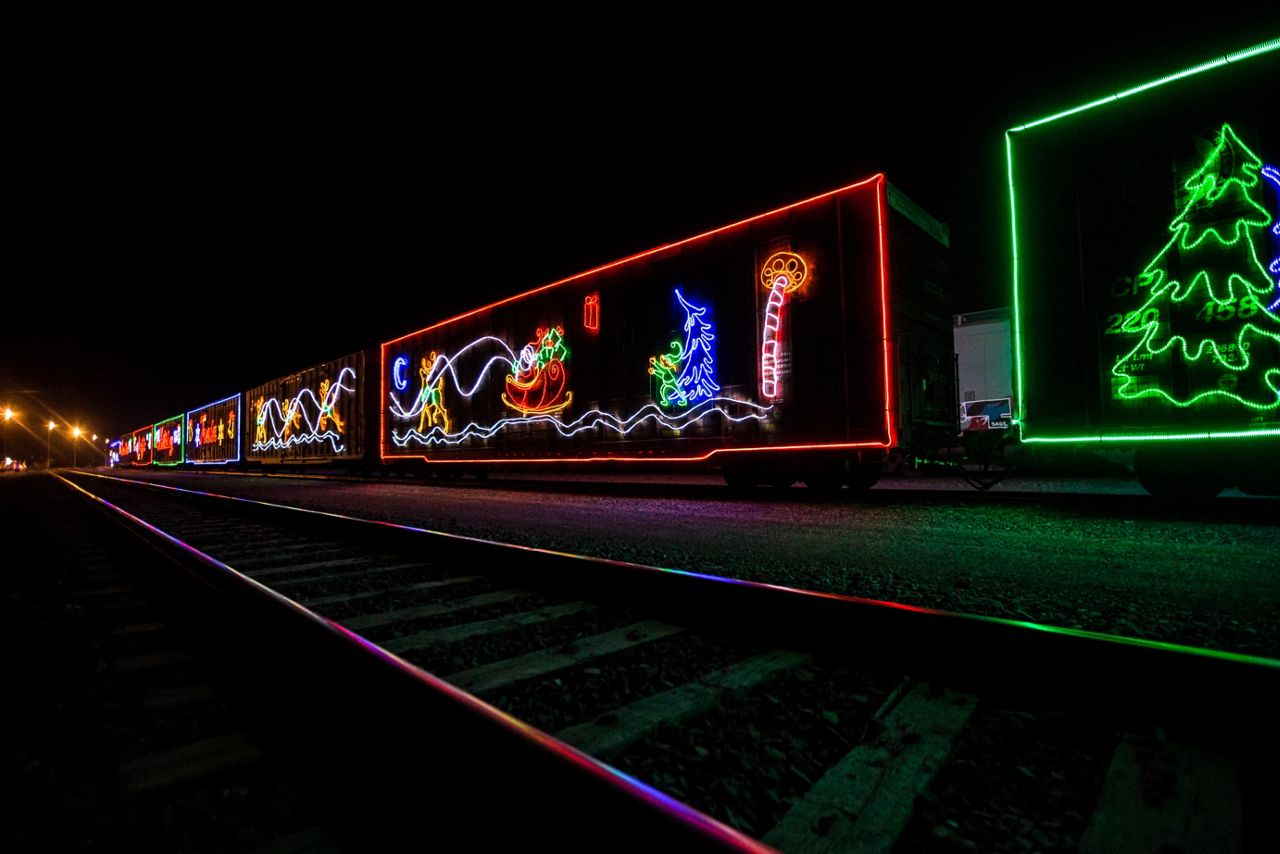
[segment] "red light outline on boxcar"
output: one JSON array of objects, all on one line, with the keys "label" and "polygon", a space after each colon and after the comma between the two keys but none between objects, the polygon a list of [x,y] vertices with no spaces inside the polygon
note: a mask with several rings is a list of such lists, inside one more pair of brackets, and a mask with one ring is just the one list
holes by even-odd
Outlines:
[{"label": "red light outline on boxcar", "polygon": [[[884,217],[887,188],[885,174],[878,173],[860,181],[680,240],[661,245],[479,307],[380,344],[380,401],[379,405],[380,439],[380,460],[417,459],[432,463],[476,464],[505,463],[662,462],[703,462],[718,454],[730,453],[811,450],[836,450],[866,448],[889,448],[896,445],[893,418],[892,382],[889,356],[888,265]],[[405,340],[495,308],[604,271],[737,228],[868,185],[874,185],[876,194],[880,281],[880,302],[882,313],[882,354],[884,378],[885,440],[877,441],[717,448],[700,455],[690,456],[657,455],[640,457],[624,456],[560,457],[502,457],[451,459],[434,459],[424,454],[388,454],[386,450],[386,383],[387,349]]]}]

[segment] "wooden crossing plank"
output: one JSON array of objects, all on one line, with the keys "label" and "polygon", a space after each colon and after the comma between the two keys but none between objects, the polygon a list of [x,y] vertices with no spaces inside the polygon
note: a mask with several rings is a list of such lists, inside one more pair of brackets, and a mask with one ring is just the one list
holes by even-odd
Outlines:
[{"label": "wooden crossing plank", "polygon": [[116,585],[118,586],[87,588],[82,588],[74,591],[76,595],[92,598],[121,595],[135,592],[135,587],[130,585]]},{"label": "wooden crossing plank", "polygon": [[340,621],[345,627],[353,631],[359,631],[409,620],[446,614],[462,610],[507,602],[532,595],[529,591],[509,589],[438,603],[424,605],[371,614],[356,616]]},{"label": "wooden crossing plank", "polygon": [[215,696],[212,687],[203,683],[198,683],[175,687],[158,689],[146,696],[143,701],[147,707],[156,710],[167,709],[198,702],[209,700]]},{"label": "wooden crossing plank", "polygon": [[1230,854],[1243,849],[1241,770],[1238,762],[1209,751],[1185,745],[1170,744],[1160,748],[1145,747],[1129,736],[1118,745],[1107,774],[1099,804],[1083,836],[1079,849],[1082,854],[1111,854],[1115,852],[1146,854],[1175,851],[1187,854]]},{"label": "wooden crossing plank", "polygon": [[342,848],[330,833],[321,826],[312,826],[276,840],[257,850],[256,854],[341,854]]},{"label": "wooden crossing plank", "polygon": [[543,650],[512,658],[501,660],[446,676],[446,681],[473,693],[489,692],[568,668],[574,665],[682,632],[683,628],[655,621],[645,621],[574,641],[554,650]]},{"label": "wooden crossing plank", "polygon": [[[275,582],[269,584],[273,590],[281,591],[303,586],[351,579],[356,573],[349,571],[337,573]],[[432,569],[432,565],[420,563],[407,563],[369,569],[358,573],[361,577],[374,576],[391,572],[417,568]]]},{"label": "wooden crossing plank", "polygon": [[499,633],[555,620],[594,609],[596,606],[583,602],[570,602],[490,619],[429,630],[379,644],[385,649],[398,654],[435,645],[459,642],[478,637]]},{"label": "wooden crossing plank", "polygon": [[337,594],[315,598],[308,598],[300,600],[306,607],[311,608],[337,603],[357,602],[391,593],[406,593],[455,585],[476,580],[480,576],[461,576],[456,578],[442,579],[392,587],[353,594]]},{"label": "wooden crossing plank", "polygon": [[110,636],[115,637],[127,637],[163,631],[168,628],[167,624],[162,622],[145,622],[143,623],[135,623],[123,626],[110,632]]},{"label": "wooden crossing plank", "polygon": [[307,542],[300,542],[295,544],[284,544],[266,543],[250,545],[218,547],[219,555],[226,555],[226,560],[237,560],[237,566],[248,568],[264,564],[278,563],[282,560],[288,560],[295,552],[304,551],[317,554],[340,552],[346,549],[339,544],[319,544]]},{"label": "wooden crossing plank", "polygon": [[592,720],[556,732],[556,737],[594,756],[607,758],[620,752],[665,724],[674,724],[715,708],[726,694],[736,691],[746,691],[806,664],[811,658],[805,654],[775,650],[736,663],[700,679],[642,699]]},{"label": "wooden crossing plank", "polygon": [[190,661],[186,650],[177,649],[120,658],[115,661],[115,671],[122,673],[135,672],[169,666]]},{"label": "wooden crossing plank", "polygon": [[827,773],[812,788],[761,841],[786,852],[889,852],[912,814],[916,797],[924,791],[949,755],[957,733],[966,725],[977,703],[972,696],[948,691],[933,697],[925,686],[917,684],[887,716],[883,733],[874,741],[858,745]]},{"label": "wooden crossing plank", "polygon": [[261,757],[260,751],[241,734],[236,733],[198,741],[170,750],[133,759],[123,764],[120,769],[122,788],[125,793],[136,793],[183,784],[258,761]]},{"label": "wooden crossing plank", "polygon": [[379,556],[358,555],[344,558],[295,564],[256,571],[243,568],[243,564],[229,564],[256,580],[284,575],[288,575],[320,569],[330,569],[340,567],[354,567],[367,566],[372,563],[383,558]]}]

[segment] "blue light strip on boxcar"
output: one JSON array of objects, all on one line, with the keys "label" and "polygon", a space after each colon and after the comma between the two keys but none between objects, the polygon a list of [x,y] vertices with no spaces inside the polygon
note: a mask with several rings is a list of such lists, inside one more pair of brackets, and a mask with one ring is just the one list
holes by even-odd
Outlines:
[{"label": "blue light strip on boxcar", "polygon": [[[238,393],[205,405],[187,413],[186,417],[189,423],[192,416],[233,399],[236,399],[236,418],[237,430],[234,445],[235,453],[234,457],[222,460],[203,461],[190,459],[190,454],[187,461],[196,465],[222,465],[239,462],[241,455],[241,438],[244,433],[244,426],[242,414],[242,395]],[[187,440],[190,445],[193,441],[192,436],[188,435]]]}]

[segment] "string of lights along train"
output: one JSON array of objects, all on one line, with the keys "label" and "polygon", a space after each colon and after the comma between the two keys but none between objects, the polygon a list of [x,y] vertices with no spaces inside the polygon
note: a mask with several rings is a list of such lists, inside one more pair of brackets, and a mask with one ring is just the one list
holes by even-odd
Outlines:
[{"label": "string of lights along train", "polygon": [[[713,462],[738,482],[869,485],[884,459],[922,457],[954,443],[957,399],[947,229],[880,174],[489,303],[381,344],[235,394],[225,400],[121,437],[119,462],[132,465],[345,463],[369,467],[435,464]],[[1280,172],[1264,143],[1280,136],[1266,81],[1280,70],[1279,38],[1009,129],[1004,144],[1011,235],[1012,369],[1004,427],[1014,443],[1215,444],[1230,451],[1241,440],[1280,437]],[[1157,459],[1139,452],[1134,466],[1178,467],[1175,457]]]}]

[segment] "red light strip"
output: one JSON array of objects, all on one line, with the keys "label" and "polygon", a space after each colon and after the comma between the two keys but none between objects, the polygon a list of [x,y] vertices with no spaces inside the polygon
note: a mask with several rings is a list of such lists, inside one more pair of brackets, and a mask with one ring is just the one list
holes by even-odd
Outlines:
[{"label": "red light strip", "polygon": [[887,194],[887,182],[883,173],[874,177],[877,181],[877,223],[879,238],[880,291],[882,315],[882,332],[883,362],[885,383],[884,394],[886,436],[885,447],[891,447],[896,445],[893,414],[896,408],[893,404],[889,348],[890,344],[889,312],[887,295],[888,283],[888,250],[884,225]]},{"label": "red light strip", "polygon": [[139,462],[140,454],[135,453],[134,459],[130,461],[130,465],[136,467],[148,466],[152,464],[153,454],[153,449],[151,445],[151,438],[153,434],[154,424],[152,425],[139,428],[131,433],[131,437],[135,437],[142,433],[146,438],[146,462]]},{"label": "red light strip", "polygon": [[671,249],[713,236],[751,223],[755,221],[781,213],[879,181],[883,182],[884,174],[877,174],[864,180],[830,191],[687,238],[666,244],[610,262],[469,311],[384,343],[383,348],[413,337],[505,304],[519,300],[543,291]]},{"label": "red light strip", "polygon": [[[500,463],[655,462],[703,462],[720,453],[799,450],[831,450],[892,447],[897,441],[892,422],[891,371],[889,362],[888,285],[887,250],[884,221],[886,198],[886,178],[882,172],[865,179],[677,241],[661,245],[482,306],[381,344],[380,397],[380,459],[420,459],[433,463]],[[423,454],[387,454],[386,449],[386,387],[387,349],[405,340],[556,287],[672,249],[692,243],[782,213],[873,184],[877,195],[877,224],[879,241],[884,372],[885,380],[885,441],[725,448],[714,449],[703,455],[684,457],[661,456],[641,457],[600,456],[586,457],[434,459]]]},{"label": "red light strip", "polygon": [[867,448],[886,448],[891,446],[877,440],[867,442],[755,446],[718,448],[701,455],[685,456],[656,455],[643,457],[621,456],[566,457],[533,457],[449,459],[430,458],[422,454],[383,455],[383,459],[420,459],[435,464],[522,463],[591,463],[614,462],[703,462],[719,454],[808,450],[841,450]]}]

